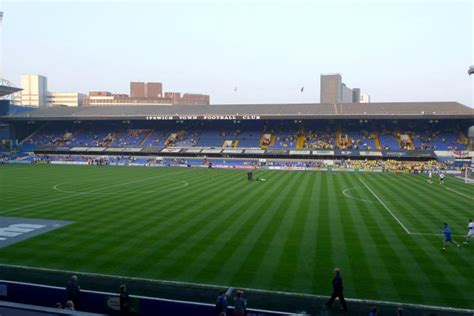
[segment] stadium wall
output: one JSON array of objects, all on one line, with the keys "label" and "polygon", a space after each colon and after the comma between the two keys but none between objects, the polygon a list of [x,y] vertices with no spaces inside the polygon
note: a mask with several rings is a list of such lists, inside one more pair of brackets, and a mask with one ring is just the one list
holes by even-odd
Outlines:
[{"label": "stadium wall", "polygon": [[[186,148],[132,147],[71,147],[60,146],[56,147],[44,146],[39,146],[34,149],[34,154],[86,155],[98,155],[109,156],[122,155],[148,157],[152,156],[171,157],[178,157],[187,158],[191,157],[238,158],[256,159],[267,158],[294,159],[339,159],[343,158],[360,159],[385,159],[408,160],[429,160],[436,159],[437,156],[434,151],[422,151],[414,150],[410,151],[394,150],[373,150],[369,151],[365,150],[300,150],[278,149],[235,149],[213,148],[200,148],[196,147]],[[454,157],[452,152],[448,151],[439,151],[443,156]]]},{"label": "stadium wall", "polygon": [[0,116],[4,116],[8,114],[10,110],[10,101],[8,100],[0,100]]},{"label": "stadium wall", "polygon": [[[89,312],[109,313],[113,310],[110,306],[116,304],[118,287],[122,284],[126,284],[129,292],[132,296],[132,305],[139,311],[138,315],[214,315],[215,300],[220,290],[226,290],[228,286],[165,281],[80,272],[17,266],[2,264],[0,268],[0,300],[11,301],[21,300],[26,303],[52,307],[57,301],[66,300],[65,285],[72,273],[78,276],[81,289],[81,301],[91,303]],[[331,315],[324,309],[324,304],[329,297],[316,295],[243,288],[250,308],[247,316],[294,315],[319,315],[324,316]],[[424,316],[428,315],[445,316],[470,316],[474,315],[474,310],[391,302],[354,299],[347,299],[351,315],[366,316],[371,307],[376,305],[381,315],[394,315],[398,307],[403,307],[405,316]],[[1,296],[2,284],[6,284],[9,297]],[[31,282],[34,284],[26,284],[21,282]]]},{"label": "stadium wall", "polygon": [[[8,281],[0,280],[0,295],[3,299],[11,302],[24,303],[41,306],[50,307],[54,306],[58,302],[64,303],[65,299],[65,289],[61,287],[43,285],[20,282]],[[142,296],[131,296],[131,311],[140,315],[154,315],[158,314],[163,316],[170,315],[184,315],[203,316],[212,315],[215,310],[214,304],[155,298]],[[120,311],[119,304],[119,296],[114,293],[85,290],[81,290],[80,295],[80,310],[110,315],[118,315]],[[264,310],[249,309],[248,314],[252,315],[267,316],[279,316],[290,315],[290,313]]]}]

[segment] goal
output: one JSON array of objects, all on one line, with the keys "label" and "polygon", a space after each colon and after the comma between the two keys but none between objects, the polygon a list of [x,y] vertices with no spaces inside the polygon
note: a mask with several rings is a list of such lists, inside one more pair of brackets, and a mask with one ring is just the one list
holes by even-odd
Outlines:
[{"label": "goal", "polygon": [[469,183],[474,184],[474,166],[470,166],[472,167],[466,167],[465,171],[464,172],[464,177],[465,183]]}]

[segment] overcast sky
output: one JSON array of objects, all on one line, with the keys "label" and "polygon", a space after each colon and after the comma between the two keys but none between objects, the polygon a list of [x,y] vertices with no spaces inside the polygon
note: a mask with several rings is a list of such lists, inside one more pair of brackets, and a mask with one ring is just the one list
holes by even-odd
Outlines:
[{"label": "overcast sky", "polygon": [[48,89],[52,91],[87,92],[91,90],[105,90],[117,93],[129,93],[129,81],[162,81],[165,91],[173,91],[210,94],[213,104],[230,103],[319,102],[319,77],[321,73],[341,73],[347,86],[360,88],[371,95],[373,101],[457,101],[470,106],[474,105],[473,88],[474,76],[468,78],[467,67],[474,63],[473,25],[474,5],[472,0],[424,1],[262,1],[255,3],[248,1],[75,1],[24,1],[0,0],[0,10],[4,11],[1,45],[1,76],[17,84],[22,73],[37,73],[48,77]]}]

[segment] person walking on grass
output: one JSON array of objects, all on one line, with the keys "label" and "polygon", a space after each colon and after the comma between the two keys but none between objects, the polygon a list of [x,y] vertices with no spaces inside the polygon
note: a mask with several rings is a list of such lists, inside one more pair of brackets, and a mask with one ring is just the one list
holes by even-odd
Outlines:
[{"label": "person walking on grass", "polygon": [[326,305],[327,309],[331,308],[333,303],[336,298],[339,298],[340,303],[343,311],[347,311],[347,304],[344,297],[343,292],[343,282],[339,268],[335,268],[334,271],[334,277],[332,281],[333,292],[330,298],[327,302]]},{"label": "person walking on grass", "polygon": [[468,245],[470,240],[470,238],[474,236],[474,223],[472,219],[470,219],[468,225],[468,232],[466,237],[466,241],[465,239],[464,244]]},{"label": "person walking on grass", "polygon": [[440,171],[439,178],[439,182],[440,184],[444,184],[445,180],[445,175],[443,171]]}]

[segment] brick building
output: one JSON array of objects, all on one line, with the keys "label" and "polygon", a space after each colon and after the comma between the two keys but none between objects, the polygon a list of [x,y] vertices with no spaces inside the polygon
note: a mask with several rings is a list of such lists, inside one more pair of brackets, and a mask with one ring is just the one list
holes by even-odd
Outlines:
[{"label": "brick building", "polygon": [[122,105],[166,105],[170,106],[175,105],[210,105],[210,95],[184,93],[176,92],[167,92],[163,93],[162,83],[156,82],[130,82],[130,96],[126,94],[113,94],[107,91],[90,91],[88,96],[84,97],[84,106],[99,106]]}]

